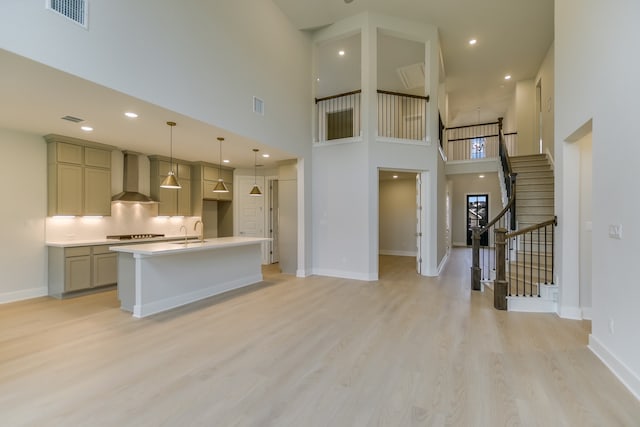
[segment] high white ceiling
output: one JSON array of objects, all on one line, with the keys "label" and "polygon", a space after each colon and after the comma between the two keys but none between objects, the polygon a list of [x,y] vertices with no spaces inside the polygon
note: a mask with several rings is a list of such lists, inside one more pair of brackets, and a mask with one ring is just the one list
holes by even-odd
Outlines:
[{"label": "high white ceiling", "polygon": [[[219,163],[219,149],[217,137],[225,138],[222,148],[223,158],[230,160],[229,167],[240,168],[253,168],[254,160],[253,148],[260,148],[258,163],[266,167],[274,167],[277,161],[295,158],[287,153],[204,123],[49,67],[0,49],[0,61],[2,73],[0,84],[0,127],[39,134],[58,134],[111,145],[122,149],[148,154],[170,156],[170,131],[166,121],[173,121],[177,124],[173,130],[173,157],[185,160]],[[68,115],[81,118],[86,122],[76,124],[60,118]],[[125,111],[132,111],[140,115],[135,120],[124,116]],[[79,127],[85,124],[92,126],[94,131],[85,133]],[[269,158],[262,158],[263,153],[270,154]]]},{"label": "high white ceiling", "polygon": [[[273,0],[299,29],[311,30],[325,26],[350,16],[367,11],[394,16],[435,25],[439,29],[449,103],[449,126],[491,120],[504,115],[513,96],[516,81],[534,78],[553,40],[553,0],[354,0],[348,4],[341,0]],[[469,46],[468,41],[472,38],[479,40],[475,46]],[[513,78],[508,82],[503,79],[507,73]]]}]

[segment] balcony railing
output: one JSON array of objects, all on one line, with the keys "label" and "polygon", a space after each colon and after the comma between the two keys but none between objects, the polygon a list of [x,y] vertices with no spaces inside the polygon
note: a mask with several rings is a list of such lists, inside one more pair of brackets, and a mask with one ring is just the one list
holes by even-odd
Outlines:
[{"label": "balcony railing", "polygon": [[[500,156],[499,127],[499,122],[490,122],[481,124],[447,128],[445,132],[446,143],[445,143],[447,159],[450,161],[473,160],[492,158],[497,158]],[[517,139],[517,133],[504,133],[504,141],[507,151],[510,156],[516,155]]]},{"label": "balcony railing", "polygon": [[317,129],[316,142],[322,142],[359,137],[361,133],[361,90],[354,91],[321,98],[315,98],[317,117]]},{"label": "balcony railing", "polygon": [[416,141],[426,141],[427,131],[427,104],[429,100],[429,96],[421,96],[378,90],[377,95],[378,123],[378,136],[383,138],[400,139]]},{"label": "balcony railing", "polygon": [[[377,119],[378,137],[414,141],[427,141],[427,105],[429,97],[377,90]],[[361,137],[361,116],[362,112],[361,103],[361,90],[357,90],[326,97],[315,99],[316,107],[317,123],[316,142],[326,142],[336,140],[347,140]]]}]

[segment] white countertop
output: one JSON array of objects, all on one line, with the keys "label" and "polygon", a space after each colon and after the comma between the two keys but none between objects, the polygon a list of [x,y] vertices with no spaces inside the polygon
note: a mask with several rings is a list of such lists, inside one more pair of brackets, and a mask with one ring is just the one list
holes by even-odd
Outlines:
[{"label": "white countertop", "polygon": [[[46,246],[66,248],[65,247],[91,246],[102,245],[128,245],[147,242],[164,242],[171,240],[184,239],[184,234],[182,235],[176,235],[160,237],[156,237],[143,239],[129,239],[125,240],[113,239],[97,239],[75,240],[53,241],[46,241]],[[188,235],[187,238],[191,239],[195,239],[199,237],[198,235]]]},{"label": "white countertop", "polygon": [[136,255],[145,255],[149,256],[156,255],[162,255],[198,251],[218,249],[228,247],[251,245],[273,240],[269,238],[245,237],[226,237],[222,238],[210,238],[201,243],[199,240],[190,240],[186,244],[182,241],[177,240],[173,242],[160,242],[129,245],[123,245],[115,246],[108,248],[112,251],[130,253]]}]

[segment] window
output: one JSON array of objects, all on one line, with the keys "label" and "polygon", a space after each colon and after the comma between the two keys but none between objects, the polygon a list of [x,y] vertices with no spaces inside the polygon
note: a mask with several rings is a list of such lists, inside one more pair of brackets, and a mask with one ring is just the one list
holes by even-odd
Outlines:
[{"label": "window", "polygon": [[486,141],[484,137],[480,138],[473,138],[471,141],[471,146],[470,158],[475,159],[486,158],[486,152],[485,150],[486,146]]},{"label": "window", "polygon": [[345,110],[327,113],[327,140],[339,139],[344,138],[349,138],[354,136],[353,127],[353,109],[350,108]]}]

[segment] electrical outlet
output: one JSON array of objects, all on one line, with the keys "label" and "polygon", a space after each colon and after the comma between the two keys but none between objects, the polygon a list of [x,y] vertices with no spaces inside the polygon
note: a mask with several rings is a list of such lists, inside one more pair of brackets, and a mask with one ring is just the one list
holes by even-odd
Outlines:
[{"label": "electrical outlet", "polygon": [[610,334],[614,335],[614,321],[611,317],[609,320],[609,330]]},{"label": "electrical outlet", "polygon": [[609,227],[609,237],[615,239],[622,239],[622,225],[620,224],[610,224]]}]

